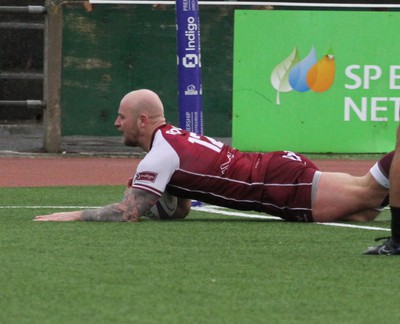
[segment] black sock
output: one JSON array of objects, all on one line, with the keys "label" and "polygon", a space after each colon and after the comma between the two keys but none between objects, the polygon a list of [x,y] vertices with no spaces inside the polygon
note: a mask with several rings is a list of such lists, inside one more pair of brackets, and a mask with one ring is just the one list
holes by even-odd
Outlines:
[{"label": "black sock", "polygon": [[400,243],[400,207],[396,207],[390,206],[391,214],[391,228],[392,238],[396,243]]}]

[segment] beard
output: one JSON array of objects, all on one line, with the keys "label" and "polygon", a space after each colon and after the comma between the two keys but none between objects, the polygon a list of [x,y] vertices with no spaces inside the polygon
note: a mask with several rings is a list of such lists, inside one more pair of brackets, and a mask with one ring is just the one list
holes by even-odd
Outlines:
[{"label": "beard", "polygon": [[123,138],[122,141],[124,145],[132,147],[137,147],[138,145],[137,139],[137,134],[123,134]]},{"label": "beard", "polygon": [[133,141],[125,137],[123,137],[123,144],[127,146],[133,147],[137,147],[137,142],[135,141]]}]

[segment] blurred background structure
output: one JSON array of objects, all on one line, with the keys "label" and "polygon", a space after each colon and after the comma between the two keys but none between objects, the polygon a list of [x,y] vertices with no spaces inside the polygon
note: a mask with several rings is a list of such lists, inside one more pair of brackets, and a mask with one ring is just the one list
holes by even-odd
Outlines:
[{"label": "blurred background structure", "polygon": [[[165,105],[166,116],[169,122],[178,124],[175,5],[134,5],[112,4],[107,5],[93,4],[86,0],[1,0],[0,7],[0,150],[15,150],[57,153],[70,150],[84,142],[88,147],[106,150],[120,150],[118,135],[113,125],[120,98],[128,91],[140,88],[150,88],[159,93]],[[204,131],[207,135],[228,140],[232,137],[232,99],[234,12],[238,9],[272,10],[280,8],[265,5],[233,6],[201,6],[199,10],[200,15],[204,119]],[[378,3],[366,0],[353,3]],[[334,3],[348,3],[339,0]],[[312,3],[318,1],[302,1]]]}]

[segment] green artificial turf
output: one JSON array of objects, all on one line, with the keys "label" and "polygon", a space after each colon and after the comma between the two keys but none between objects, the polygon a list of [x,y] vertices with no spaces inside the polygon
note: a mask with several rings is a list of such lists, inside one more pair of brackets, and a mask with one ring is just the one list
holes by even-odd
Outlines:
[{"label": "green artificial turf", "polygon": [[[105,186],[99,187],[23,188],[0,188],[0,323],[294,323],[386,323],[400,321],[400,313],[396,308],[399,288],[397,277],[400,257],[372,256],[361,255],[368,245],[375,244],[373,238],[391,233],[355,228],[345,228],[311,224],[289,223],[271,220],[249,219],[192,211],[186,220],[172,222],[108,223],[84,222],[56,223],[31,221],[35,215],[59,211],[56,206],[99,206],[118,201],[122,196],[124,187]],[[362,225],[389,228],[388,215]]]}]

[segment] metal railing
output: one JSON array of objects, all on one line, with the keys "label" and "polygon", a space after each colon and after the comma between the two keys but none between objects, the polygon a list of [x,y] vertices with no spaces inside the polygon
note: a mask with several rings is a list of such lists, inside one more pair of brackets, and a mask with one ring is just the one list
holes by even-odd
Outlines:
[{"label": "metal railing", "polygon": [[45,6],[0,6],[0,14],[25,14],[44,15],[45,19],[44,23],[17,22],[4,22],[0,23],[0,29],[25,29],[40,30],[44,32],[44,64],[43,73],[35,73],[0,71],[0,79],[29,80],[43,80],[43,100],[0,100],[0,106],[35,108],[42,108],[44,113],[43,121],[44,127],[43,143],[45,151],[52,153],[60,152],[61,146],[61,124],[60,117],[61,113],[60,100],[61,76],[62,9],[62,1],[58,0],[45,0]]},{"label": "metal railing", "polygon": [[[400,8],[400,4],[390,4],[382,3],[382,1],[376,1],[376,3],[345,3],[323,2],[319,3],[315,2],[279,2],[257,1],[203,1],[201,0],[197,2],[200,5],[223,6],[269,6],[292,7],[303,7],[344,8],[396,8],[394,9]],[[177,1],[159,0],[90,0],[89,2],[92,4],[134,4],[139,5],[152,4],[175,5]]]},{"label": "metal railing", "polygon": [[1,100],[0,103],[0,108],[1,106],[14,107],[25,107],[29,109],[34,108],[45,108],[46,106],[46,102],[42,100]]},{"label": "metal railing", "polygon": [[42,14],[46,13],[46,7],[42,6],[0,6],[0,13],[17,13],[22,14],[26,13],[31,14]]},{"label": "metal railing", "polygon": [[[46,8],[43,6],[0,6],[0,14],[42,14],[46,13]],[[43,73],[5,72],[0,71],[0,79],[15,80],[43,80]],[[35,23],[13,22],[2,22],[0,25],[0,29],[25,29],[44,30],[45,23]],[[24,101],[16,100],[17,101],[9,100],[0,100],[0,106],[24,106],[29,108],[34,107],[38,107],[37,103],[36,105],[31,103],[41,102],[40,106],[42,106],[44,101],[38,100],[22,100]]]},{"label": "metal railing", "polygon": [[44,30],[44,24],[42,23],[33,23],[15,22],[4,22],[0,23],[0,29],[25,29],[40,30]]},{"label": "metal railing", "polygon": [[[16,72],[1,72],[0,70],[0,80],[5,80],[3,79],[12,80],[10,79],[15,80],[43,80],[44,76],[43,77],[43,73],[36,73]],[[0,101],[1,103],[1,99]]]}]

